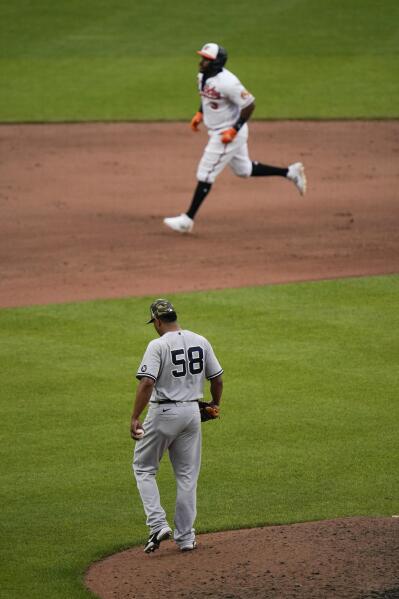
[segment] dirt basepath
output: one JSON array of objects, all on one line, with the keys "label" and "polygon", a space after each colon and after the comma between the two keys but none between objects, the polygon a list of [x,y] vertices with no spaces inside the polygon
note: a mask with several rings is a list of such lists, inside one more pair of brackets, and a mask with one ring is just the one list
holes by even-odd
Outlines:
[{"label": "dirt basepath", "polygon": [[310,192],[301,199],[292,183],[279,178],[240,180],[227,171],[221,175],[199,213],[193,236],[180,236],[164,228],[162,217],[178,214],[187,208],[195,182],[196,166],[206,139],[205,134],[193,135],[186,124],[112,124],[0,126],[0,307],[146,294],[160,296],[174,291],[208,289],[346,276],[399,272],[399,122],[290,122],[252,123],[250,139],[251,158],[280,166],[300,159],[306,165]]}]

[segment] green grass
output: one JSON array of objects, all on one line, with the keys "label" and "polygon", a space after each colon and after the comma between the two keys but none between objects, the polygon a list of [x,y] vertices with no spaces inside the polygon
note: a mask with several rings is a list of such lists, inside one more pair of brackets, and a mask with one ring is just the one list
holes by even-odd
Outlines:
[{"label": "green grass", "polygon": [[[221,420],[204,426],[203,467],[200,480],[197,528],[202,531],[358,515],[390,515],[398,512],[398,434],[398,309],[399,276],[395,276],[173,295],[183,326],[197,330],[210,339],[225,369],[225,393]],[[130,470],[132,443],[129,437],[129,421],[135,386],[134,373],[154,329],[144,326],[151,297],[0,310],[1,408],[1,587],[6,598],[65,599],[89,596],[81,585],[81,575],[90,562],[117,549],[143,542],[146,536],[143,511]],[[172,521],[174,489],[171,467],[165,459],[159,477],[163,501]]]},{"label": "green grass", "polygon": [[267,0],[249,0],[236,4],[228,0],[203,0],[200,6],[192,0],[161,1],[116,0],[110,3],[103,0],[60,0],[56,2],[49,0],[17,0],[0,5],[0,121],[119,120],[146,119],[188,119],[197,106],[198,101],[195,83],[198,59],[195,52],[205,41],[217,41],[227,47],[230,56],[228,65],[257,97],[256,118],[399,117],[398,49],[399,45],[399,3],[395,0],[386,0],[381,4],[371,0]]}]

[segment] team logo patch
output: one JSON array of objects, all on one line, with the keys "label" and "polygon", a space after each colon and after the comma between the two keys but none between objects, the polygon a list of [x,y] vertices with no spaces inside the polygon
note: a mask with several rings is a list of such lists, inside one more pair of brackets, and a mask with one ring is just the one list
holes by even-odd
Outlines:
[{"label": "team logo patch", "polygon": [[144,364],[141,368],[141,372],[146,372],[147,370],[147,366],[145,365]]},{"label": "team logo patch", "polygon": [[247,90],[243,90],[241,93],[241,98],[244,99],[248,98],[251,94]]},{"label": "team logo patch", "polygon": [[214,88],[207,85],[205,85],[203,90],[201,93],[201,95],[214,100],[221,99],[221,94]]}]

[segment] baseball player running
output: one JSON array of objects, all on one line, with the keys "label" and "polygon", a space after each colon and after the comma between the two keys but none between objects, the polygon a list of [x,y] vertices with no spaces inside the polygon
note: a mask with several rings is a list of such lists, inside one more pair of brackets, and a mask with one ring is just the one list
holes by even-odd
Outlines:
[{"label": "baseball player running", "polygon": [[[159,299],[151,304],[148,324],[152,322],[159,337],[149,343],[136,375],[139,380],[131,421],[131,437],[137,441],[134,453],[133,470],[151,533],[143,551],[150,553],[158,549],[161,541],[170,538],[172,531],[160,502],[160,497],[156,481],[156,476],[162,456],[167,449],[173,467],[177,488],[174,522],[174,539],[181,551],[190,551],[196,548],[194,524],[196,516],[196,490],[201,458],[201,419],[198,401],[202,398],[205,377],[209,380],[212,399],[210,406],[219,406],[223,389],[222,375],[223,371],[208,340],[197,334],[180,328],[174,306],[165,299]],[[148,403],[148,412],[142,426],[139,418]]]},{"label": "baseball player running", "polygon": [[306,190],[306,178],[303,164],[298,162],[283,168],[252,162],[249,157],[247,144],[248,136],[248,127],[247,122],[255,109],[255,98],[242,84],[236,76],[224,67],[227,60],[227,51],[216,43],[206,43],[198,53],[202,57],[199,64],[198,85],[201,102],[199,109],[191,121],[191,128],[196,132],[203,120],[208,130],[209,140],[199,164],[197,171],[198,181],[189,210],[179,216],[164,219],[165,225],[176,232],[187,233],[193,231],[194,219],[202,203],[210,191],[213,183],[228,164],[235,174],[240,177],[281,176],[293,181],[302,196]]}]

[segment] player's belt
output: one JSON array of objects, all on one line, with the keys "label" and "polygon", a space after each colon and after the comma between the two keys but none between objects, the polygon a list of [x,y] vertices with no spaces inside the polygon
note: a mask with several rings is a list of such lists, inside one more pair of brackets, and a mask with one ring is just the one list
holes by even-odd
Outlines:
[{"label": "player's belt", "polygon": [[198,400],[188,400],[178,401],[166,399],[167,400],[152,401],[149,403],[156,404],[166,404],[171,403],[175,404],[182,403],[191,403],[200,401]]}]

